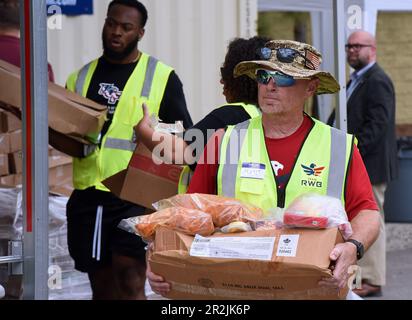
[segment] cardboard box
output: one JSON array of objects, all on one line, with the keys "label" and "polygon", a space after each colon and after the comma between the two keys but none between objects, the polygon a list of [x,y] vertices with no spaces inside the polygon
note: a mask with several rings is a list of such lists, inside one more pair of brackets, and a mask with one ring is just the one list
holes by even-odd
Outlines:
[{"label": "cardboard box", "polygon": [[[72,182],[72,159],[66,156],[57,156],[49,156],[49,182],[50,192],[61,195],[70,195],[73,189]],[[13,171],[19,171],[17,173],[0,177],[0,187],[14,187],[22,184],[22,174],[21,159],[15,159],[15,154],[12,155],[13,161],[18,160],[15,165],[17,164],[17,170],[13,168]],[[7,160],[7,168],[9,162]],[[9,174],[8,170],[5,174]],[[1,155],[0,157],[0,164],[1,162]],[[4,156],[7,158],[7,155]]]},{"label": "cardboard box", "polygon": [[69,197],[73,191],[72,178],[72,163],[65,163],[67,164],[60,165],[56,167],[49,169],[49,192],[55,194]]},{"label": "cardboard box", "polygon": [[22,175],[20,174],[12,174],[14,175],[10,175],[2,176],[0,178],[0,187],[15,187],[22,184]]},{"label": "cardboard box", "polygon": [[[69,196],[73,190],[72,183],[72,164],[68,163],[60,166],[49,169],[49,182],[50,192],[57,194]],[[0,187],[15,187],[22,184],[22,173],[0,176]]]},{"label": "cardboard box", "polygon": [[48,149],[49,154],[49,158],[51,156],[66,156],[66,157],[68,156],[64,153],[50,146],[49,147],[49,151]]},{"label": "cardboard box", "polygon": [[9,174],[9,165],[8,158],[7,154],[0,154],[0,176],[7,175]]},{"label": "cardboard box", "polygon": [[58,155],[56,152],[54,156],[49,156],[49,192],[54,194],[66,196],[70,196],[73,190],[72,177],[72,158],[68,157],[62,154]]},{"label": "cardboard box", "polygon": [[63,154],[64,155],[56,155],[50,156],[48,157],[49,161],[49,168],[53,168],[66,165],[68,164],[72,164],[72,158],[67,156]]},{"label": "cardboard box", "polygon": [[[23,168],[22,151],[18,151],[9,155],[9,172],[13,174],[19,173],[23,173]],[[65,155],[53,155],[55,156],[50,156],[48,157],[49,165],[49,169],[72,163],[72,158]]]},{"label": "cardboard box", "polygon": [[[48,99],[49,127],[63,134],[94,142],[99,134],[104,124],[106,117],[107,108],[92,101],[69,91],[64,88],[53,83],[49,82],[48,87]],[[20,68],[19,68],[4,61],[0,60],[0,87],[8,89],[6,90],[0,90],[0,101],[19,109],[21,108],[21,95]]]},{"label": "cardboard box", "polygon": [[[322,288],[317,285],[322,277],[331,277],[329,254],[337,242],[342,242],[340,232],[335,228],[321,230],[299,229],[266,230],[231,234],[217,234],[198,240],[196,245],[204,245],[204,239],[225,238],[223,244],[231,248],[238,247],[240,251],[245,253],[249,249],[249,258],[224,258],[191,256],[189,253],[195,237],[164,228],[159,228],[156,232],[154,247],[149,256],[149,261],[152,271],[162,276],[173,286],[166,298],[177,299],[203,299],[207,300],[222,299],[344,299],[349,289],[337,290]],[[274,245],[272,249],[265,244],[268,260],[256,260],[257,253],[263,246],[259,240],[272,241],[274,236]],[[222,254],[225,250],[216,248],[209,250],[209,255]],[[258,244],[254,244],[247,238],[240,242],[239,238],[254,237]],[[225,252],[233,257],[238,256],[229,250]],[[237,238],[233,245],[230,243],[233,236]],[[293,248],[297,249],[294,255]]]},{"label": "cardboard box", "polygon": [[22,173],[23,169],[22,151],[18,151],[8,155],[9,157],[9,172],[13,174],[20,173]]},{"label": "cardboard box", "polygon": [[10,138],[9,134],[5,133],[1,134],[0,135],[0,154],[6,154],[10,152]]},{"label": "cardboard box", "polygon": [[170,197],[178,193],[178,185],[183,166],[168,164],[162,164],[158,165],[153,161],[151,152],[143,145],[139,144],[134,153],[130,161],[128,168],[104,180],[103,183],[110,191],[120,198],[143,206],[152,210],[152,204],[162,199]]},{"label": "cardboard box", "polygon": [[[21,120],[11,113],[3,110],[0,110],[0,132],[2,133],[6,133],[12,131],[18,130],[22,128]],[[0,92],[0,96],[2,92],[2,90],[1,89]]]},{"label": "cardboard box", "polygon": [[10,149],[9,153],[13,153],[22,150],[22,130],[17,130],[8,133],[10,141]]}]

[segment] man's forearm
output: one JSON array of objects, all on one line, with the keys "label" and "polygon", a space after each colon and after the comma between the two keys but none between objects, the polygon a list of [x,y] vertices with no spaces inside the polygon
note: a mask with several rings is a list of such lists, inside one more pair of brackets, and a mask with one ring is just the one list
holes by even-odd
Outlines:
[{"label": "man's forearm", "polygon": [[77,157],[80,158],[84,157],[84,146],[82,143],[68,137],[54,130],[49,127],[49,144],[51,145],[56,149],[64,153],[73,157]]},{"label": "man's forearm", "polygon": [[365,251],[372,245],[377,238],[379,234],[380,226],[380,215],[378,211],[370,210],[361,210],[355,218],[351,222],[353,233],[351,237],[352,238],[359,241],[364,245]]}]

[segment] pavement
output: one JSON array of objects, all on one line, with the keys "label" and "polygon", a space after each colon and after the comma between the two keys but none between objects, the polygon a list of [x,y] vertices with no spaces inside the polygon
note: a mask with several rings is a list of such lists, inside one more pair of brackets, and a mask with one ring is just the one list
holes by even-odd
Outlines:
[{"label": "pavement", "polygon": [[387,252],[387,282],[383,289],[383,293],[382,297],[365,298],[368,300],[412,300],[412,248],[392,251]]}]

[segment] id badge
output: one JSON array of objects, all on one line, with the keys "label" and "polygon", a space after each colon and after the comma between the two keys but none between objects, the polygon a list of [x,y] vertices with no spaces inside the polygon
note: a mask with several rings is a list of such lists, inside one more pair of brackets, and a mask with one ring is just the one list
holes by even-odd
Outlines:
[{"label": "id badge", "polygon": [[242,163],[241,174],[241,178],[247,178],[263,180],[265,177],[266,168],[265,170],[265,164],[257,163]]}]

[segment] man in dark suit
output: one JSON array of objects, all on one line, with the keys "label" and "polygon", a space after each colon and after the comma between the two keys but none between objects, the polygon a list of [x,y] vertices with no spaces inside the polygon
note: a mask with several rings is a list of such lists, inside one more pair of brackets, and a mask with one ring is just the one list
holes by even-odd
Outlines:
[{"label": "man in dark suit", "polygon": [[[386,254],[383,209],[384,195],[387,183],[397,177],[398,171],[395,126],[395,96],[394,87],[390,78],[376,62],[376,40],[370,33],[363,31],[356,31],[349,36],[346,46],[347,61],[355,71],[351,74],[347,89],[347,116],[348,132],[354,134],[358,140],[358,147],[362,156],[372,184],[375,197],[382,214],[381,234],[365,255],[359,262],[362,272],[362,288],[354,290],[360,297],[381,295],[381,286],[385,285],[386,271]],[[334,116],[333,113],[328,122],[332,123]]]}]

